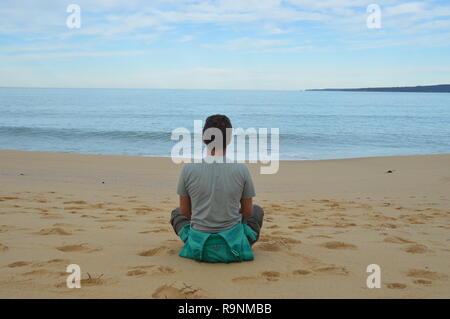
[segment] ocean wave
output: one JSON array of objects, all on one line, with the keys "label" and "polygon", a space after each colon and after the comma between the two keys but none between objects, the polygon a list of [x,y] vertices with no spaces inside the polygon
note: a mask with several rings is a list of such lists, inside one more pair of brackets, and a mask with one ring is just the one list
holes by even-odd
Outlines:
[{"label": "ocean wave", "polygon": [[155,131],[143,131],[135,130],[137,131],[121,130],[87,130],[64,128],[53,128],[31,127],[22,127],[0,126],[0,135],[7,135],[17,137],[48,137],[65,139],[66,138],[83,138],[118,139],[131,140],[129,139],[144,140],[149,140],[170,141],[171,132]]},{"label": "ocean wave", "polygon": [[[104,129],[100,130],[67,128],[36,127],[16,126],[0,126],[0,136],[4,137],[23,138],[52,138],[66,140],[70,139],[82,141],[88,139],[100,140],[137,141],[155,141],[160,142],[175,143],[176,141],[171,140],[171,131],[118,130],[110,130]],[[289,145],[301,145],[305,144],[326,145],[341,145],[345,144],[356,145],[367,143],[372,144],[386,144],[384,145],[396,144],[400,141],[407,144],[419,144],[425,141],[429,144],[434,144],[449,145],[448,141],[443,144],[443,137],[436,139],[436,134],[413,134],[413,132],[407,132],[383,134],[376,132],[361,134],[346,132],[328,134],[313,132],[280,132],[279,138],[280,144]],[[269,129],[268,134],[268,142],[270,143],[272,137]],[[202,134],[196,134],[194,138],[200,138]],[[246,137],[246,141],[252,140],[253,138]]]},{"label": "ocean wave", "polygon": [[[63,128],[58,128],[11,126],[0,126],[0,136],[4,136],[28,138],[57,138],[66,140],[71,139],[83,140],[90,139],[121,140],[133,140],[137,141],[146,140],[165,142],[177,142],[171,140],[171,131],[165,131],[119,130],[94,130]],[[291,144],[310,142],[330,142],[338,138],[333,136],[318,134],[307,134],[283,133],[279,135],[280,142]],[[253,140],[254,136],[246,136],[246,142]],[[268,141],[271,142],[271,133],[269,129],[268,134]],[[201,138],[201,134],[192,135],[196,138]],[[235,134],[236,137],[244,135],[243,133]]]}]

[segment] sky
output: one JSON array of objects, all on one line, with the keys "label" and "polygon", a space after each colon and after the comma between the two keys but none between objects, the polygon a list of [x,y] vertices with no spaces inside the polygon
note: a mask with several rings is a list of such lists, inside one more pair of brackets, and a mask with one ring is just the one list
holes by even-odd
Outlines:
[{"label": "sky", "polygon": [[[145,0],[68,0],[1,0],[0,5],[0,87],[51,87],[112,88],[289,90],[298,90],[316,88],[337,88],[424,85],[450,83],[450,0],[406,1],[382,0]],[[68,28],[67,21],[73,12],[66,12],[71,3],[80,7],[80,28]],[[376,4],[380,10],[379,20],[373,20],[372,11],[368,12],[369,4]],[[380,28],[368,28],[368,22],[380,21]]]}]

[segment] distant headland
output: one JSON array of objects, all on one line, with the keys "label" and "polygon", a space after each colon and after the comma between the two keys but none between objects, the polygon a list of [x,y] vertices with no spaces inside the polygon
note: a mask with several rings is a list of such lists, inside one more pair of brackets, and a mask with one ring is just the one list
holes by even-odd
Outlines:
[{"label": "distant headland", "polygon": [[340,89],[336,88],[320,89],[311,89],[305,91],[340,91],[363,92],[411,92],[434,93],[450,93],[450,84],[442,84],[440,85],[421,86],[407,87],[386,87],[364,88],[352,88]]}]

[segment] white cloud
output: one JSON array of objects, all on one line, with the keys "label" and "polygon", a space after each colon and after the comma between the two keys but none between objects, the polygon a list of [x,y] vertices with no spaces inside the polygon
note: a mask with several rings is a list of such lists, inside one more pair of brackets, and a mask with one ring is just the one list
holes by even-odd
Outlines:
[{"label": "white cloud", "polygon": [[[321,1],[313,0],[287,0],[287,2],[302,8],[309,8],[319,10],[329,10],[346,8],[357,7],[366,7],[370,4],[375,2],[372,0],[319,0]],[[375,1],[376,3],[381,4],[380,2],[386,2],[384,1]]]},{"label": "white cloud", "polygon": [[273,24],[266,24],[264,27],[264,29],[267,34],[274,35],[285,34],[291,32],[288,30],[280,28],[277,26]]},{"label": "white cloud", "polygon": [[194,39],[195,41],[195,36],[189,35],[186,35],[182,36],[182,37],[178,39],[178,42],[184,43],[193,41]]},{"label": "white cloud", "polygon": [[2,58],[2,63],[10,63],[24,61],[37,61],[53,59],[63,59],[81,57],[101,57],[124,56],[134,56],[146,54],[150,53],[150,51],[138,50],[130,50],[128,51],[81,51],[59,52],[52,52],[30,53],[22,53],[11,55],[0,55]]},{"label": "white cloud", "polygon": [[393,6],[387,7],[383,12],[387,15],[393,16],[407,14],[413,14],[420,13],[424,11],[426,6],[426,3],[422,2],[408,2],[410,3],[405,3]]},{"label": "white cloud", "polygon": [[241,38],[235,39],[227,42],[224,47],[229,50],[252,50],[273,47],[285,46],[293,43],[291,40],[267,39],[255,39],[247,37],[243,37]]},{"label": "white cloud", "polygon": [[[161,30],[177,24],[186,22],[200,24],[209,23],[213,24],[232,23],[251,23],[267,21],[295,22],[296,21],[321,20],[327,17],[321,13],[304,11],[292,8],[284,7],[281,0],[255,0],[183,1],[105,1],[95,1],[80,0],[76,2],[81,6],[82,29],[86,29],[85,34],[111,35],[111,34],[131,32],[141,29],[150,28]],[[25,32],[34,33],[59,33],[65,29],[65,20],[67,16],[65,1],[41,1],[37,2],[21,1],[6,1],[0,2],[0,14],[2,18],[0,25],[0,33],[16,33]]]}]

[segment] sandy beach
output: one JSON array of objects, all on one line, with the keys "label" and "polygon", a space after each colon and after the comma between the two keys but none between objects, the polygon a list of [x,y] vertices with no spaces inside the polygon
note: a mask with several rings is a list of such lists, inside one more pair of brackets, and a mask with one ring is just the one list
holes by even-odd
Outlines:
[{"label": "sandy beach", "polygon": [[[176,165],[168,158],[67,154],[2,150],[0,154],[0,298],[450,298],[450,154],[436,155],[309,161],[282,161],[277,175],[259,175],[259,165],[250,165],[258,195],[253,201],[262,206],[266,213],[260,241],[254,245],[255,261],[232,264],[205,264],[178,257],[182,243],[173,232],[168,222],[170,213],[178,201],[175,190],[181,165]],[[70,264],[79,264],[82,272],[82,289],[67,289],[65,268]],[[381,288],[368,289],[366,285],[368,264],[378,264],[381,268]]]}]

